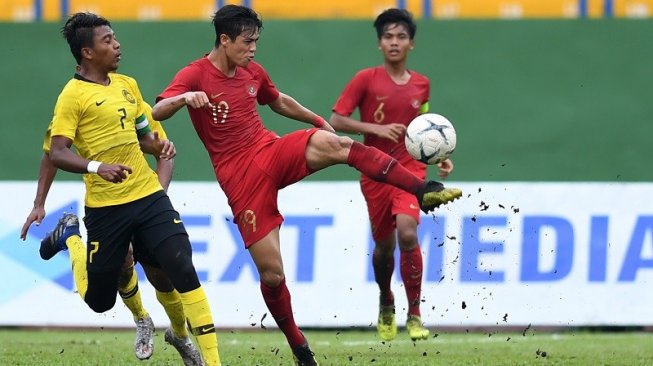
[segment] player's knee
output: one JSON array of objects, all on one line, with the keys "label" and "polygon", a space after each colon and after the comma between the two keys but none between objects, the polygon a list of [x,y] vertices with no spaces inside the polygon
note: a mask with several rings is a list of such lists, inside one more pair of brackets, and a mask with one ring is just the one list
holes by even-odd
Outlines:
[{"label": "player's knee", "polygon": [[353,139],[347,136],[339,136],[335,135],[337,136],[337,140],[340,149],[346,149],[350,148],[354,141]]},{"label": "player's knee", "polygon": [[414,231],[408,230],[403,231],[398,231],[398,238],[400,250],[411,250],[418,246],[418,242],[417,233]]},{"label": "player's knee", "polygon": [[184,258],[180,258],[170,267],[166,271],[175,288],[180,292],[186,292],[199,287],[199,280],[194,266],[190,257],[190,256]]},{"label": "player's knee", "polygon": [[353,141],[350,137],[346,136],[339,136],[332,133],[325,132],[320,135],[320,140],[321,150],[326,153],[336,154],[344,150],[348,150],[351,145]]},{"label": "player's knee", "polygon": [[175,235],[165,240],[158,246],[155,254],[158,261],[169,279],[177,290],[181,293],[193,290],[200,286],[199,280],[194,266],[192,260],[192,252],[190,243],[187,235]]},{"label": "player's knee", "polygon": [[394,252],[397,245],[393,242],[388,243],[386,242],[377,242],[374,251],[377,256],[389,257],[394,256]]},{"label": "player's knee", "polygon": [[267,270],[260,273],[260,280],[266,285],[270,287],[274,288],[280,285],[284,277],[284,274],[280,271],[271,270]]},{"label": "player's knee", "polygon": [[85,300],[87,304],[94,312],[99,313],[103,313],[113,308],[115,304],[116,300],[115,294],[112,296],[106,296],[98,297],[100,296],[87,297]]},{"label": "player's knee", "polygon": [[179,260],[174,268],[175,272],[179,274],[178,277],[182,277],[184,278],[191,277],[196,275],[196,270],[192,261],[190,257],[187,257],[182,260]]}]

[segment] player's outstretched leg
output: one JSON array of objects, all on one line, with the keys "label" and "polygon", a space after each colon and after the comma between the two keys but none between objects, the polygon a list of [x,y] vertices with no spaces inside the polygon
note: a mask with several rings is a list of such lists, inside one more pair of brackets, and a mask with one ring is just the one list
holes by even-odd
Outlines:
[{"label": "player's outstretched leg", "polygon": [[409,314],[407,319],[406,326],[407,331],[410,337],[413,341],[420,340],[424,340],[429,337],[430,331],[424,327],[422,321],[420,317],[416,315]]},{"label": "player's outstretched leg", "polygon": [[198,350],[196,349],[189,336],[181,337],[177,336],[171,328],[167,328],[165,332],[164,338],[165,342],[173,346],[177,351],[180,355],[183,361],[185,366],[204,366],[201,356]]},{"label": "player's outstretched leg", "polygon": [[42,240],[39,251],[42,258],[48,260],[62,250],[68,250],[73,273],[73,277],[77,292],[82,299],[86,301],[85,296],[88,289],[88,274],[86,270],[86,245],[82,242],[79,230],[79,221],[76,215],[72,214],[64,214],[55,227],[56,228]]},{"label": "player's outstretched leg", "polygon": [[462,191],[457,188],[445,188],[440,182],[432,181],[428,181],[416,194],[421,210],[425,213],[427,213],[442,205],[452,201],[462,196]]},{"label": "player's outstretched leg", "polygon": [[308,343],[304,337],[305,341],[303,345],[292,348],[293,354],[293,358],[296,366],[319,366],[315,358],[314,354],[311,350]]},{"label": "player's outstretched leg", "polygon": [[347,160],[347,164],[353,167],[368,177],[378,182],[390,184],[407,192],[415,194],[422,210],[427,213],[442,205],[452,201],[462,196],[462,191],[457,188],[445,188],[441,183],[433,181],[425,182],[400,164],[397,160],[377,149],[373,147],[366,146],[355,141],[351,143]]},{"label": "player's outstretched leg", "polygon": [[395,312],[395,306],[391,305],[385,306],[381,305],[380,307],[377,325],[377,330],[379,337],[385,341],[390,341],[394,340],[397,334],[397,326]]},{"label": "player's outstretched leg", "polygon": [[75,235],[80,236],[79,225],[79,221],[76,215],[72,214],[64,214],[60,219],[53,230],[41,242],[39,252],[42,259],[48,260],[55,256],[60,250],[67,250],[66,241],[70,236]]}]

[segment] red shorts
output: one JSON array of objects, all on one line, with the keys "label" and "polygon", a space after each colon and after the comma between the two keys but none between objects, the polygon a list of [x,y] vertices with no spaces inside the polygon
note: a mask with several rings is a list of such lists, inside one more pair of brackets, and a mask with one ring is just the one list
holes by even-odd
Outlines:
[{"label": "red shorts", "polygon": [[319,129],[313,128],[306,130],[299,130],[279,138],[267,141],[259,147],[257,152],[252,155],[250,160],[238,167],[237,179],[232,179],[220,183],[227,197],[246,248],[265,237],[271,231],[283,223],[283,217],[278,210],[277,197],[280,189],[299,181],[314,172],[308,168],[305,153],[309,139]]},{"label": "red shorts", "polygon": [[[361,180],[361,189],[367,204],[368,213],[371,225],[372,236],[375,241],[379,241],[385,239],[392,234],[396,227],[395,216],[398,214],[404,214],[413,217],[419,224],[420,220],[420,208],[416,196],[410,193],[385,183],[378,183],[364,176]],[[412,173],[424,179],[426,175],[425,170],[421,171],[414,171]]]}]

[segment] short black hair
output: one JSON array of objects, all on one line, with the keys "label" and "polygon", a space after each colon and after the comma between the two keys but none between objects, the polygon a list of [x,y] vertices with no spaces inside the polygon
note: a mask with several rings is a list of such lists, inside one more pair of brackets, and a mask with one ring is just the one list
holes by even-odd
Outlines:
[{"label": "short black hair", "polygon": [[374,26],[376,29],[378,39],[381,39],[382,35],[389,25],[394,24],[399,24],[403,25],[407,28],[411,41],[415,36],[417,27],[410,12],[404,9],[391,8],[386,10],[379,15],[374,22]]},{"label": "short black hair", "polygon": [[81,49],[85,47],[93,47],[94,28],[102,26],[112,27],[110,23],[107,19],[95,14],[87,12],[79,12],[70,16],[61,30],[62,35],[66,39],[72,53],[78,65],[81,64],[82,57],[81,54]]},{"label": "short black hair", "polygon": [[220,43],[220,35],[225,34],[232,40],[236,40],[237,36],[245,31],[249,31],[253,34],[260,31],[263,27],[261,18],[258,13],[248,7],[230,4],[221,8],[214,14],[212,22],[215,30],[216,39],[215,42],[215,46],[218,47]]}]

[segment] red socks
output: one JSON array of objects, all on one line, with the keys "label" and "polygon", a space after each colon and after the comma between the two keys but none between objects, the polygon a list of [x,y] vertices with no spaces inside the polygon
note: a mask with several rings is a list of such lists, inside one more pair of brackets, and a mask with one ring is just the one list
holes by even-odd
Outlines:
[{"label": "red socks", "polygon": [[280,329],[285,335],[292,349],[305,343],[305,338],[297,326],[294,320],[291,303],[291,297],[284,278],[278,286],[274,288],[270,287],[261,281],[260,285],[262,294],[265,302],[272,316]]},{"label": "red socks", "polygon": [[414,249],[406,251],[400,251],[400,270],[407,296],[408,302],[408,314],[420,316],[421,287],[423,267],[422,254],[419,246],[416,246]]},{"label": "red socks", "polygon": [[355,141],[352,145],[347,160],[347,164],[353,167],[368,177],[378,182],[387,183],[401,189],[414,194],[418,192],[418,190],[424,186],[424,181],[417,177],[399,163],[393,158],[374,147],[370,147]]},{"label": "red socks", "polygon": [[394,296],[391,290],[391,281],[395,263],[394,260],[394,255],[390,255],[389,258],[382,257],[380,253],[374,250],[372,260],[375,278],[380,290],[380,305],[385,306],[394,305]]}]

